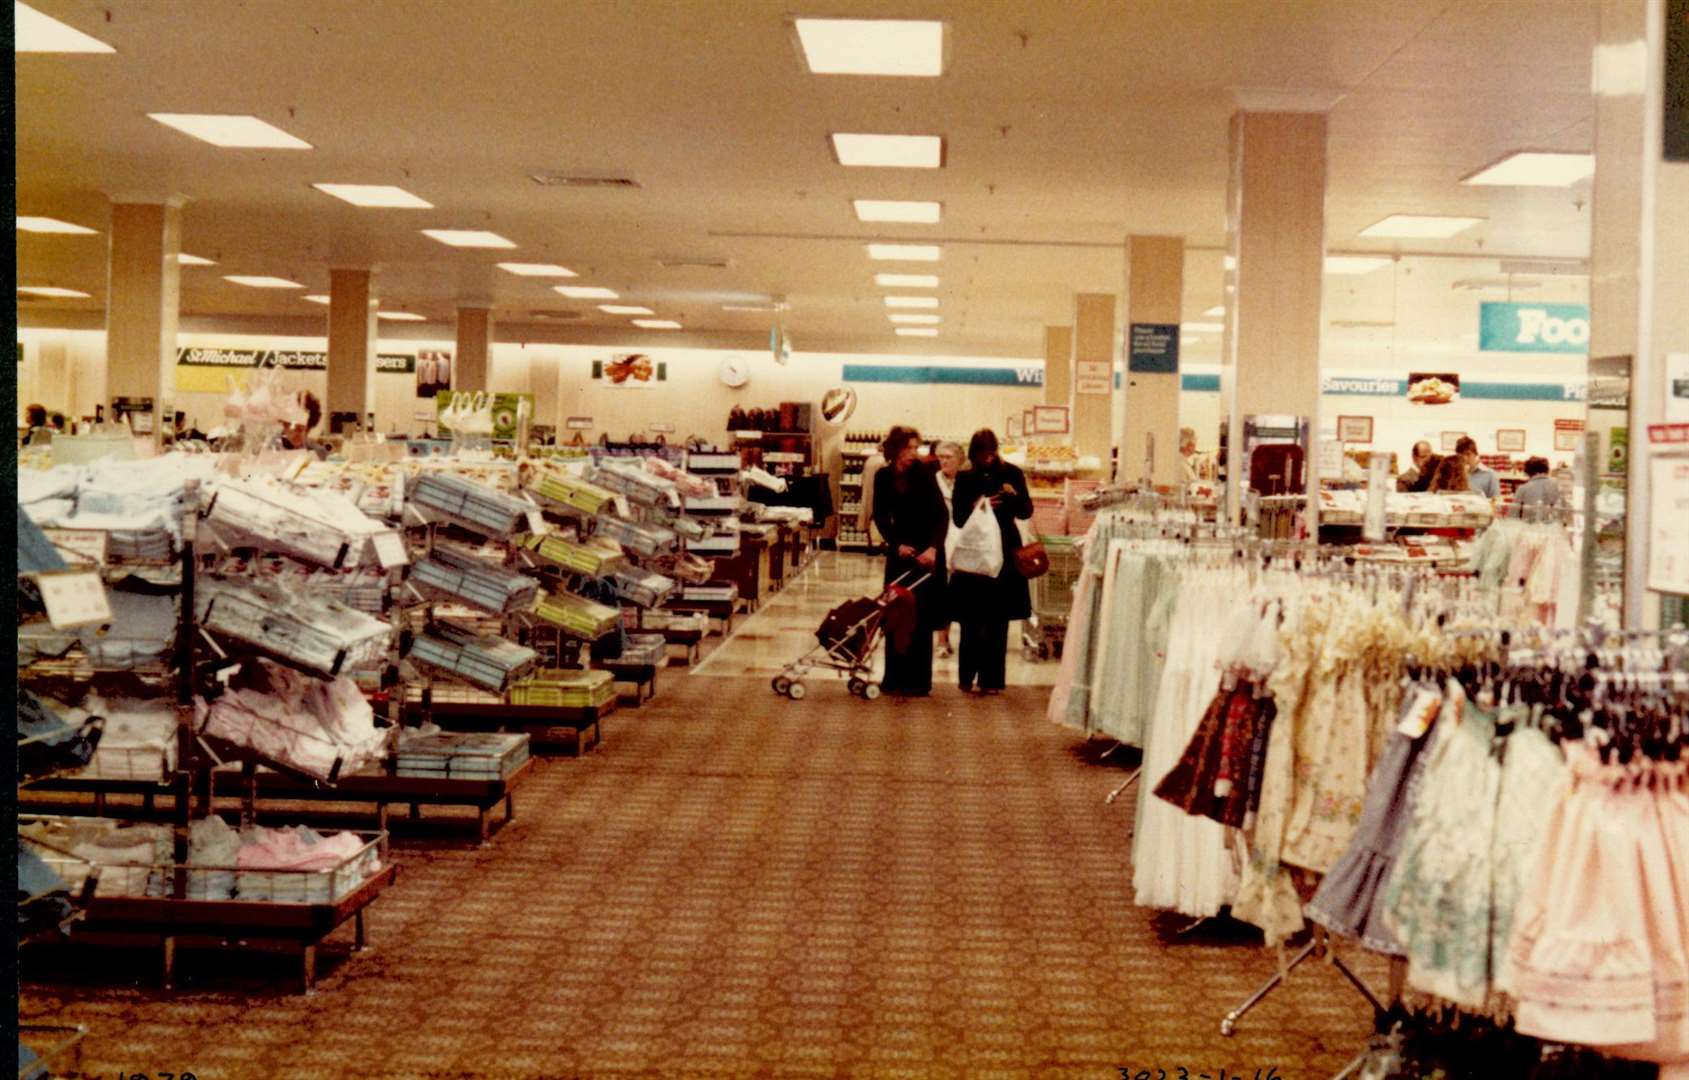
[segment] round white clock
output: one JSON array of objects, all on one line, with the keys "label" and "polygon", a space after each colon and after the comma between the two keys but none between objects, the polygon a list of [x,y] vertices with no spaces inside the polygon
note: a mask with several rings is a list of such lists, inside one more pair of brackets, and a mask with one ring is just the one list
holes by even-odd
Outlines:
[{"label": "round white clock", "polygon": [[728,356],[721,361],[718,374],[721,382],[727,387],[736,389],[744,386],[750,381],[750,363],[742,356]]}]

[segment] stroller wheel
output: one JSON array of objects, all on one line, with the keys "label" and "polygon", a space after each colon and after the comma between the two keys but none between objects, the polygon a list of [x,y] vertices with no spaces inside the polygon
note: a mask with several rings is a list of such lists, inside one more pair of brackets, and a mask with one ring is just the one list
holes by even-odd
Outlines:
[{"label": "stroller wheel", "polygon": [[864,686],[861,696],[864,700],[871,701],[875,700],[880,696],[881,690],[879,684],[869,683]]},{"label": "stroller wheel", "polygon": [[848,682],[847,686],[849,693],[855,696],[863,696],[867,684],[863,680],[856,678],[851,678]]},{"label": "stroller wheel", "polygon": [[806,695],[806,686],[800,681],[791,681],[786,691],[787,695],[790,699],[795,701],[802,700]]},{"label": "stroller wheel", "polygon": [[784,675],[773,678],[772,687],[775,693],[781,695],[786,695],[792,685],[792,681]]}]

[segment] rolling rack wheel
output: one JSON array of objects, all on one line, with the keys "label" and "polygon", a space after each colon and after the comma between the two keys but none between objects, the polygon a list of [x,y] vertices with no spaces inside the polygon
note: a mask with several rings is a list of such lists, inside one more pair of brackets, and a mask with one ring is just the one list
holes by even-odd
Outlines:
[{"label": "rolling rack wheel", "polygon": [[799,681],[791,681],[786,691],[787,696],[794,701],[802,700],[806,695],[807,691],[803,682]]},{"label": "rolling rack wheel", "polygon": [[864,687],[861,695],[865,701],[872,701],[877,699],[881,693],[881,687],[876,683],[867,683]]},{"label": "rolling rack wheel", "polygon": [[847,689],[851,695],[860,697],[864,695],[867,684],[861,679],[852,677],[847,684]]},{"label": "rolling rack wheel", "polygon": [[793,684],[791,679],[783,675],[775,677],[772,681],[772,687],[775,693],[779,695],[786,695]]}]

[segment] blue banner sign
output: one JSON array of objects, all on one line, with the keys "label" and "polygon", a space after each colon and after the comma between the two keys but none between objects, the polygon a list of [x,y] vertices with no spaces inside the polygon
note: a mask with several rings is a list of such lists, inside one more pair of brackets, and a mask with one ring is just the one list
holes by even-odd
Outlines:
[{"label": "blue banner sign", "polygon": [[1587,354],[1590,336],[1589,306],[1581,304],[1547,303],[1485,302],[1480,305],[1479,350],[1540,353]]}]

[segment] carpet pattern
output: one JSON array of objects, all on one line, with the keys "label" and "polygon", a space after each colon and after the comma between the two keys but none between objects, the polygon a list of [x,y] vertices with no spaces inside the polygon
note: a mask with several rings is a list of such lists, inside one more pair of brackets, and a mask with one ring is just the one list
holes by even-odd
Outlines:
[{"label": "carpet pattern", "polygon": [[[1328,1078],[1359,1050],[1371,1019],[1363,1002],[1323,965],[1307,964],[1223,1039],[1217,1021],[1274,971],[1275,961],[1249,934],[1223,921],[1180,934],[1184,920],[1132,907],[1128,891],[1130,799],[1103,802],[1126,773],[1042,720],[1044,691],[1026,688],[979,700],[945,687],[925,703],[859,702],[821,682],[801,705],[774,697],[764,680],[668,677],[656,702],[607,721],[604,745],[584,758],[548,760],[517,794],[517,817],[484,848],[395,840],[400,879],[370,910],[370,950],[323,961],[315,993],[290,992],[291,961],[243,952],[180,954],[175,992],[152,989],[155,953],[52,949],[24,954],[19,1021],[89,1024],[84,1073],[191,1071],[201,1079],[286,1077],[1119,1077],[1121,1068],[1249,1077],[1271,1065],[1284,1080]],[[1361,958],[1361,971],[1381,986],[1382,968]],[[348,926],[328,946],[350,947]]]}]

